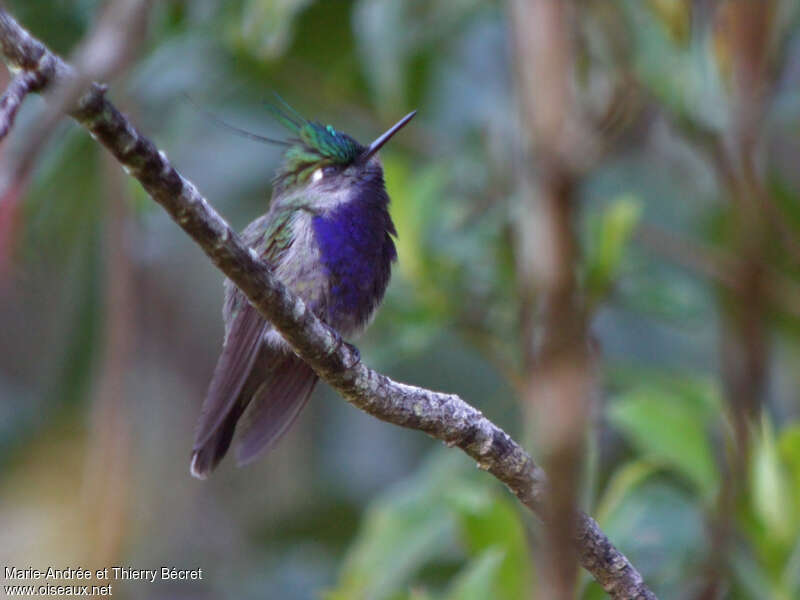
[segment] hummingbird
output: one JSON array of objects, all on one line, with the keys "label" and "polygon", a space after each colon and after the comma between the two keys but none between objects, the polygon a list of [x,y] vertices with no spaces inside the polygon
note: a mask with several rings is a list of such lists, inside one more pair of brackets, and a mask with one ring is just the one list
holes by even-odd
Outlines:
[{"label": "hummingbird", "polygon": [[[397,234],[388,210],[389,200],[377,152],[416,115],[413,110],[366,147],[329,125],[304,119],[285,102],[282,108],[270,105],[270,110],[292,136],[284,142],[236,129],[252,139],[285,146],[283,161],[274,178],[272,198],[268,211],[248,225],[241,234],[243,241],[265,261],[279,280],[302,299],[313,312],[345,338],[352,338],[366,330],[383,298],[397,254],[393,239]],[[199,417],[189,470],[193,476],[204,480],[226,454],[238,429],[237,462],[242,467],[272,447],[295,421],[315,387],[319,377],[292,349],[270,322],[264,318],[230,280],[225,279],[223,314],[225,329],[223,346]]]}]

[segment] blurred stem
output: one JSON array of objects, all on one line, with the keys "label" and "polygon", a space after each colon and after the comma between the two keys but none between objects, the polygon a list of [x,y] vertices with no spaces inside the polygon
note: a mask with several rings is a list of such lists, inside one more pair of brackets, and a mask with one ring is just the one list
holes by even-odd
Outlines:
[{"label": "blurred stem", "polygon": [[584,456],[584,439],[592,385],[586,339],[586,319],[579,301],[575,276],[577,255],[576,241],[572,225],[573,200],[571,179],[562,173],[541,177],[536,199],[540,222],[529,227],[549,230],[549,246],[540,245],[537,255],[550,257],[549,274],[539,272],[535,282],[538,305],[536,327],[527,332],[525,343],[532,351],[526,364],[527,382],[525,397],[529,424],[538,447],[542,448],[546,472],[551,473],[551,494],[548,498],[544,553],[546,561],[542,572],[543,596],[550,598],[575,598],[576,564],[569,540],[573,523],[570,513],[577,502]]},{"label": "blurred stem", "polygon": [[125,248],[125,226],[127,218],[127,194],[119,165],[104,151],[102,164],[104,168],[109,210],[105,238],[106,261],[105,334],[103,359],[97,369],[91,409],[91,422],[87,437],[87,453],[84,489],[84,500],[94,554],[91,559],[97,564],[113,564],[113,559],[119,555],[120,546],[125,534],[129,476],[130,436],[125,394],[125,380],[128,369],[134,318],[132,272],[130,261]]},{"label": "blurred stem", "polygon": [[[772,87],[767,78],[767,50],[771,32],[773,12],[770,3],[756,3],[745,0],[732,0],[717,6],[715,16],[717,43],[728,49],[731,59],[732,130],[727,145],[719,138],[711,140],[712,156],[720,188],[731,202],[733,232],[730,242],[737,262],[731,276],[738,285],[722,298],[721,309],[723,326],[720,337],[723,388],[734,428],[735,439],[732,451],[725,454],[724,473],[716,512],[711,518],[711,547],[707,581],[697,598],[711,600],[720,597],[725,588],[727,558],[731,548],[734,511],[743,490],[750,456],[750,426],[761,412],[765,390],[769,348],[766,314],[768,303],[766,266],[769,259],[769,239],[772,234],[769,220],[771,203],[756,167],[756,157],[767,96]],[[783,227],[778,227],[778,234],[783,235]]]},{"label": "blurred stem", "polygon": [[579,252],[573,225],[576,180],[574,167],[582,158],[574,155],[567,131],[578,118],[572,90],[573,47],[573,6],[568,2],[513,0],[510,24],[514,43],[515,65],[523,117],[534,150],[522,166],[521,183],[527,203],[518,231],[518,278],[522,302],[523,350],[526,375],[525,407],[532,436],[543,453],[545,468],[550,475],[550,493],[545,502],[544,538],[541,550],[540,597],[568,600],[576,597],[577,563],[571,544],[575,525],[571,514],[579,496],[589,401],[593,384],[586,340],[586,316],[579,297],[576,275]]}]

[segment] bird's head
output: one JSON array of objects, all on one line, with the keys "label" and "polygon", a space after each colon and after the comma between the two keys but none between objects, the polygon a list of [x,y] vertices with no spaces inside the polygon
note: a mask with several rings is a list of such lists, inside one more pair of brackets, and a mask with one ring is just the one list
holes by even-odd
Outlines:
[{"label": "bird's head", "polygon": [[278,170],[275,180],[276,191],[313,186],[323,191],[332,191],[344,188],[368,178],[382,178],[382,169],[375,155],[382,146],[412,119],[416,111],[411,112],[366,147],[350,136],[335,129],[330,125],[323,125],[318,122],[306,120],[285,103],[283,108],[270,106],[278,121],[294,135],[285,142],[284,163]]}]

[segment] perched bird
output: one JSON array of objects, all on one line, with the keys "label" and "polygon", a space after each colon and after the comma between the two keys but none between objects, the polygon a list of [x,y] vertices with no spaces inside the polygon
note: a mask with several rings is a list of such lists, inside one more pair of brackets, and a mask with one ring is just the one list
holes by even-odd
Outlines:
[{"label": "perched bird", "polygon": [[[388,210],[389,198],[385,189],[382,167],[375,153],[416,114],[412,111],[367,147],[329,125],[308,121],[284,103],[284,108],[270,107],[292,136],[286,143],[242,132],[251,137],[285,146],[284,161],[273,182],[273,196],[268,212],[248,225],[242,234],[245,243],[270,265],[275,275],[320,317],[344,337],[353,337],[366,329],[384,295],[397,252],[392,238],[397,234]],[[318,379],[312,369],[296,355],[272,325],[260,315],[233,283],[226,279],[224,311],[225,333],[223,348],[207,394],[197,428],[190,469],[193,476],[205,479],[225,455],[238,428],[238,464],[247,464],[275,443],[290,427],[306,403]]]}]

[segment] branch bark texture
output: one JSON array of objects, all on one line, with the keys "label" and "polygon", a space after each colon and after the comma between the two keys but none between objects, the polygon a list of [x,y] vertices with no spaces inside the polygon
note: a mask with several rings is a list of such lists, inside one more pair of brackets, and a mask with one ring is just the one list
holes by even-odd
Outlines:
[{"label": "branch bark texture", "polygon": [[[201,248],[218,268],[240,288],[264,317],[270,320],[299,355],[330,385],[355,406],[386,422],[422,431],[450,446],[457,446],[477,462],[478,467],[491,473],[511,490],[523,504],[541,515],[547,486],[544,473],[521,446],[480,412],[456,395],[437,392],[396,382],[364,365],[355,349],[344,343],[339,335],[318,318],[274,276],[270,268],[250,249],[201,195],[193,184],[178,173],[162,152],[127,120],[106,97],[104,86],[93,84],[69,113],[112,153],[130,175],[136,178],[150,195]],[[655,599],[636,569],[613,545],[594,520],[577,512],[574,540],[581,563],[614,599]],[[11,66],[32,71],[49,83],[55,78],[70,78],[75,71],[27,33],[4,9],[0,8],[0,47]]]}]

